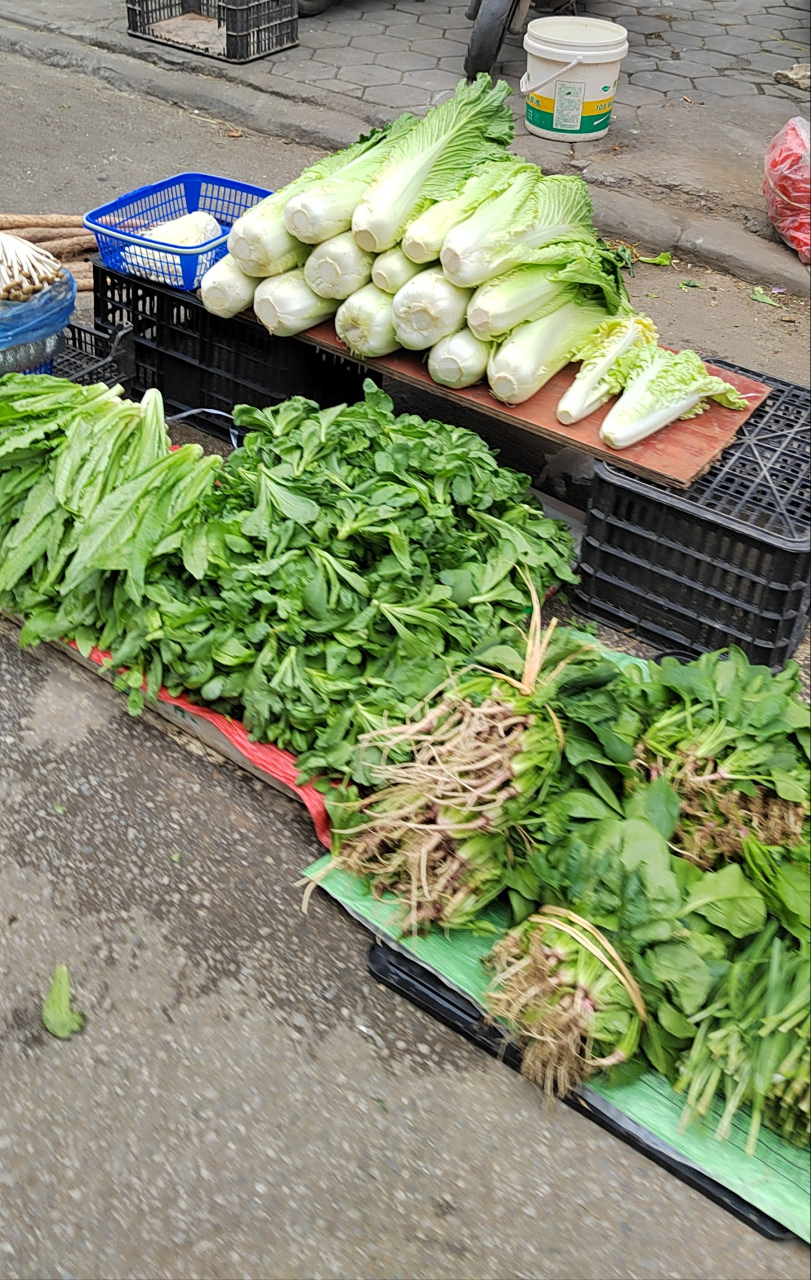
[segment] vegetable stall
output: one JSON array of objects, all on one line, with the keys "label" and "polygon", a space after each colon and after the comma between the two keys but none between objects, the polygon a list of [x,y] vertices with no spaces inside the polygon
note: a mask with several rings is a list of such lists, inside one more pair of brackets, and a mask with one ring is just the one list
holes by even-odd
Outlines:
[{"label": "vegetable stall", "polygon": [[[607,458],[664,486],[687,487],[720,456],[769,396],[769,385],[660,346],[653,322],[630,307],[618,257],[594,231],[586,185],[578,178],[545,176],[507,151],[513,130],[504,87],[481,76],[419,120],[409,115],[313,166],[278,193],[241,188],[228,207],[202,208],[203,175],[185,175],[198,203],[169,218],[167,196],[136,226],[125,198],[87,217],[104,259],[96,268],[98,310],[111,281],[129,279],[136,340],[164,355],[160,328],[185,325],[194,364],[215,332],[266,334],[300,383],[280,395],[227,403],[233,450],[223,459],[189,443],[174,448],[159,373],[136,402],[119,387],[13,372],[0,379],[0,608],[21,623],[20,643],[63,642],[108,673],[136,716],[146,703],[179,705],[254,746],[268,773],[296,779],[331,850],[306,873],[305,903],[320,885],[421,968],[434,1002],[458,996],[544,1093],[607,1099],[626,1125],[659,1133],[661,1143],[768,1223],[801,1232],[809,1137],[809,715],[795,662],[772,671],[734,644],[688,659],[634,660],[543,614],[547,596],[578,581],[573,535],[475,431],[398,408],[378,382],[391,378],[431,394],[453,424],[468,406],[490,419]],[[318,404],[295,361],[312,355],[368,373],[361,400]],[[60,270],[28,251],[30,296],[58,286]],[[19,262],[8,251],[9,302],[25,309]],[[659,1090],[661,1120],[638,1108],[639,1090]],[[137,298],[161,297],[167,304],[138,313]]]}]

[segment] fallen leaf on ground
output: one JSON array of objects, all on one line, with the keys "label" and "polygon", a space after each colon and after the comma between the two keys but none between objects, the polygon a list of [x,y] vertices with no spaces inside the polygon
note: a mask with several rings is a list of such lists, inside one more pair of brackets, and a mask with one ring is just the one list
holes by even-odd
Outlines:
[{"label": "fallen leaf on ground", "polygon": [[780,309],[784,309],[781,303],[767,295],[761,286],[755,286],[748,296],[752,300]]},{"label": "fallen leaf on ground", "polygon": [[82,1013],[71,1008],[71,992],[68,968],[63,964],[58,964],[55,968],[51,988],[43,1004],[41,1014],[43,1025],[54,1036],[61,1039],[67,1039],[81,1030],[86,1020]]}]

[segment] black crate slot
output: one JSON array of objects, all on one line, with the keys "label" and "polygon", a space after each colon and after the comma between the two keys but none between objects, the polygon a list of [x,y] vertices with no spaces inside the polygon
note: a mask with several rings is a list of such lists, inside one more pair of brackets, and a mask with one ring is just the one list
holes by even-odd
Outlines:
[{"label": "black crate slot", "polygon": [[107,267],[94,258],[94,306],[97,326],[103,329],[123,321],[132,325],[135,351],[134,395],[138,396],[151,386],[161,390],[168,416],[199,408],[192,424],[220,438],[230,438],[221,418],[206,414],[206,409],[230,413],[235,405],[245,403],[262,408],[299,394],[325,405],[361,400],[365,368],[295,339],[273,338],[255,319],[242,316],[227,320],[208,314],[196,294],[184,293],[170,286],[129,276]]},{"label": "black crate slot", "polygon": [[[488,1021],[478,1006],[445,983],[439,976],[413,957],[381,941],[375,941],[369,951],[368,966],[372,976],[489,1054],[499,1058],[514,1070],[520,1070],[522,1055],[520,1049],[497,1024]],[[564,1099],[567,1104],[637,1150],[768,1238],[778,1240],[793,1239],[792,1232],[701,1170],[585,1084]]]},{"label": "black crate slot", "polygon": [[131,392],[135,371],[134,341],[131,326],[125,323],[109,331],[94,329],[77,324],[69,324],[64,331],[65,344],[61,352],[54,358],[53,376],[65,378],[83,385],[102,383],[112,386],[120,383],[128,396]]},{"label": "black crate slot", "polygon": [[715,360],[724,367],[758,378],[772,388],[769,398],[753,414],[722,458],[684,494],[636,478],[603,461],[596,463],[580,563],[581,582],[574,599],[584,613],[652,640],[696,654],[735,643],[755,661],[774,667],[782,666],[799,644],[809,619],[809,496],[809,427],[811,396],[801,387]]}]

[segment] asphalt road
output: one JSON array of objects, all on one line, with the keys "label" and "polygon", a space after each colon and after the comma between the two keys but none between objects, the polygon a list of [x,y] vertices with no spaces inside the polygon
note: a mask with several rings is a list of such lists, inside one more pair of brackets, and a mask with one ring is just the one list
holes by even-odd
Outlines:
[{"label": "asphalt road", "polygon": [[[320,852],[304,810],[184,739],[170,736],[150,714],[133,721],[111,688],[51,649],[19,652],[13,624],[0,623],[0,1277],[350,1277],[709,1278],[790,1280],[808,1274],[808,1252],[802,1244],[772,1244],[562,1104],[542,1104],[534,1088],[374,982],[365,972],[369,936],[321,894],[302,917],[297,877]],[[92,85],[69,74],[4,59],[0,107],[15,148],[0,194],[4,210],[76,212],[141,183],[188,167],[276,183],[292,176],[313,153],[257,138],[228,139],[226,127]],[[49,1038],[39,1026],[39,1008],[56,962],[68,963],[88,1027],[68,1044]],[[756,352],[777,372],[800,367],[801,346],[764,318]],[[740,345],[724,353],[741,361],[753,336],[749,310],[734,282],[720,279],[741,316]],[[665,313],[664,338],[681,325],[697,345],[713,332],[686,327],[702,310],[691,300],[692,312]]]}]

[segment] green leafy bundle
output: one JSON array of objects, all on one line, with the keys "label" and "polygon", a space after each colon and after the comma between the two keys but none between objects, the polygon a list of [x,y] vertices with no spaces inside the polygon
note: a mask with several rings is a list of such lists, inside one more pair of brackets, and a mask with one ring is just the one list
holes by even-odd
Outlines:
[{"label": "green leafy bundle", "polygon": [[776,921],[772,923],[740,954],[715,993],[713,1000],[690,1020],[698,1033],[683,1058],[675,1083],[677,1090],[688,1092],[681,1125],[706,1118],[717,1095],[723,1094],[723,1111],[715,1136],[728,1138],[735,1115],[745,1102],[751,1106],[746,1152],[753,1155],[762,1120],[790,1141],[807,1144],[809,1140],[809,1028],[809,983],[811,972],[807,947],[798,950],[778,935]]},{"label": "green leafy bundle", "polygon": [[[124,574],[124,590],[137,605],[143,597],[145,569],[153,559],[181,546],[187,525],[195,520],[197,503],[211,483],[219,459],[202,459],[202,448],[190,444],[170,454],[159,392],[148,391],[141,406],[120,400],[122,388],[81,387],[64,380],[11,375],[0,382],[0,424],[4,429],[0,450],[0,602],[28,617],[26,639],[40,636],[42,627],[57,627],[53,637],[71,634],[69,622],[75,589],[84,589],[94,572],[118,570]],[[67,607],[59,608],[53,603],[61,597]]]},{"label": "green leafy bundle", "polygon": [[[40,518],[43,547],[63,515],[70,525],[69,553],[44,570],[39,542],[25,564],[29,576],[6,581],[0,603],[26,615],[23,643],[74,637],[82,650],[107,649],[134,712],[162,686],[243,718],[253,737],[296,751],[305,774],[346,770],[359,734],[405,717],[414,703],[474,658],[510,648],[531,598],[522,571],[541,591],[572,578],[573,541],[563,525],[546,519],[537,503],[525,499],[527,478],[499,466],[489,448],[473,433],[409,415],[394,416],[391,400],[369,382],[363,403],[324,410],[301,397],[264,411],[238,406],[234,419],[251,430],[211,484],[219,459],[198,460],[192,445],[170,454],[163,421],[150,425],[149,410],[118,404],[115,429],[79,419],[31,476],[42,479],[48,498]],[[17,406],[13,521],[6,543],[13,551],[22,507],[30,501],[22,410]],[[98,499],[74,516],[68,507],[86,474],[98,481]],[[105,451],[101,460],[86,452],[90,440]],[[151,454],[141,436],[154,440]]]},{"label": "green leafy bundle", "polygon": [[[326,798],[333,825],[333,864],[366,878],[375,895],[393,891],[408,906],[402,928],[416,930],[432,921],[446,928],[489,929],[481,914],[486,906],[503,894],[515,922],[529,916],[543,888],[529,861],[521,824],[566,782],[560,754],[564,738],[558,712],[563,699],[618,674],[595,648],[566,631],[555,632],[555,621],[541,636],[537,596],[521,680],[490,673],[461,675],[400,726],[390,726],[364,737],[361,754],[378,789],[362,797],[356,788],[335,788]],[[490,653],[508,662],[515,652],[502,646]]]}]

